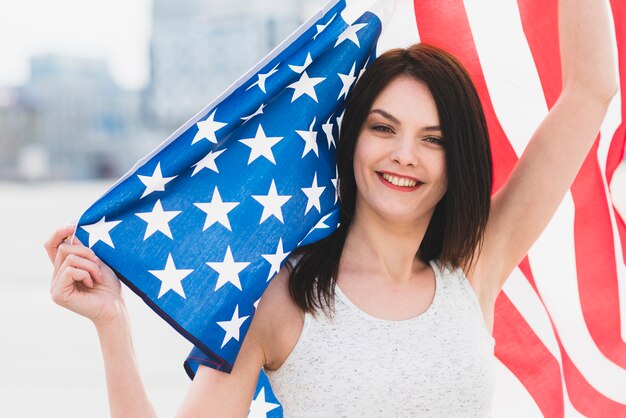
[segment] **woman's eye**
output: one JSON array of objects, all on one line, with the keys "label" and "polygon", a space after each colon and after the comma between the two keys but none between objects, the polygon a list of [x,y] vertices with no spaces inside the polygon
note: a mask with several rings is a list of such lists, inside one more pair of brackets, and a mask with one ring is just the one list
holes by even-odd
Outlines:
[{"label": "woman's eye", "polygon": [[426,141],[434,144],[442,146],[444,145],[444,141],[443,138],[437,137],[428,137],[424,139],[426,140]]},{"label": "woman's eye", "polygon": [[393,133],[393,130],[387,126],[383,125],[375,125],[371,127],[373,128],[372,129],[379,132],[389,133]]}]

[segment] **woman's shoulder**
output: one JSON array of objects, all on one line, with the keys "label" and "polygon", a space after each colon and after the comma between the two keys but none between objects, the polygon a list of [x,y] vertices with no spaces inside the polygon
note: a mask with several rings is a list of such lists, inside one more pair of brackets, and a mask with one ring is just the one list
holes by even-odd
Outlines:
[{"label": "woman's shoulder", "polygon": [[263,343],[266,360],[266,367],[270,369],[276,369],[292,350],[300,336],[304,322],[304,313],[293,300],[289,291],[290,268],[285,264],[277,275],[272,279],[260,300],[255,316],[259,335]]}]

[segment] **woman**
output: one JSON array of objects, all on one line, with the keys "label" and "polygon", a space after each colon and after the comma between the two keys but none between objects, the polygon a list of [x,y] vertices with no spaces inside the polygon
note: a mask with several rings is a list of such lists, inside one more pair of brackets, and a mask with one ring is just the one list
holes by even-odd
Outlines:
[{"label": "woman", "polygon": [[[446,53],[423,45],[405,51],[393,51],[377,59],[357,83],[347,105],[338,152],[342,214],[341,226],[331,237],[298,251],[291,261],[294,268],[285,268],[275,277],[263,297],[231,374],[200,366],[178,416],[246,416],[260,368],[264,366],[288,416],[488,416],[493,383],[491,374],[493,307],[504,281],[540,234],[567,191],[594,140],[616,86],[607,15],[598,2],[586,0],[561,0],[559,9],[563,86],[560,98],[536,132],[510,178],[490,202],[490,159],[483,116],[476,95],[463,69]],[[96,327],[103,352],[112,417],[155,416],[135,363],[126,311],[115,274],[86,247],[65,242],[73,227],[59,229],[45,245],[55,270],[50,291],[55,302],[91,319]]]}]

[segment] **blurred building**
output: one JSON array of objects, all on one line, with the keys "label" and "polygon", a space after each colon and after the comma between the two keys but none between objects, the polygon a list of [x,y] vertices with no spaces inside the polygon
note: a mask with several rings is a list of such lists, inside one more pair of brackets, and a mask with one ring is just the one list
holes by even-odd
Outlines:
[{"label": "blurred building", "polygon": [[105,62],[101,60],[82,58],[71,58],[56,56],[41,56],[31,59],[31,77],[28,83],[22,90],[29,103],[34,107],[36,115],[34,144],[46,151],[50,166],[50,176],[58,178],[87,178],[116,176],[131,164],[126,158],[133,153],[132,137],[141,129],[141,102],[139,93],[121,90],[112,79]]},{"label": "blurred building", "polygon": [[197,113],[298,27],[303,21],[324,4],[322,0],[273,0],[272,2],[257,0],[154,0],[153,11],[153,36],[151,46],[151,79],[147,96],[147,107],[154,123],[172,131]]},{"label": "blurred building", "polygon": [[30,146],[36,142],[36,115],[34,106],[20,89],[8,89],[4,90],[0,90],[0,178],[14,178],[19,167],[19,161],[23,146]]},{"label": "blurred building", "polygon": [[104,60],[46,55],[31,58],[31,77],[27,84],[17,89],[0,90],[0,179],[31,179],[57,178],[68,179],[118,177],[131,168],[134,162],[154,148],[179,126],[198,112],[277,45],[324,4],[326,0],[275,0],[271,2],[255,0],[153,0],[153,35],[151,45],[151,79],[145,91],[124,91],[114,82]]}]

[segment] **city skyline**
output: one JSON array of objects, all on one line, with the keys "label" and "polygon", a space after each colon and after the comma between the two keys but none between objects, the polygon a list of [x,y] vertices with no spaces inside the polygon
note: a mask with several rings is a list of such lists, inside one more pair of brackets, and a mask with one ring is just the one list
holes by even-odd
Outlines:
[{"label": "city skyline", "polygon": [[[152,10],[155,0],[138,0],[131,2],[120,0],[96,3],[86,3],[79,0],[60,0],[51,3],[40,0],[24,0],[20,2],[0,2],[0,41],[0,55],[3,59],[3,64],[0,68],[0,88],[11,88],[23,86],[30,78],[30,61],[39,55],[54,55],[69,58],[92,58],[105,60],[113,79],[122,89],[139,90],[146,88],[150,81],[150,44],[153,34],[153,21]],[[301,22],[325,4],[325,0],[305,0]]]},{"label": "city skyline", "polygon": [[[57,27],[38,26],[39,16],[26,24],[15,7],[13,20],[27,29],[37,26],[37,31],[30,40],[17,38],[15,48],[41,42],[38,50],[26,58],[27,76],[0,88],[0,178],[37,180],[47,178],[66,179],[116,177],[128,170],[135,161],[155,147],[179,126],[195,114],[279,43],[320,7],[323,0],[278,0],[269,5],[260,1],[232,0],[139,0],[151,7],[142,15],[149,23],[137,23],[136,27],[151,27],[141,53],[132,53],[134,59],[146,55],[147,61],[139,66],[138,60],[125,62],[136,75],[140,66],[146,74],[141,82],[115,69],[115,53],[128,54],[125,44],[131,44],[130,35],[122,29],[131,11],[107,7],[71,9],[75,0],[61,0],[58,10],[41,9]],[[65,12],[73,23],[54,19]],[[5,55],[8,43],[0,42],[0,56]],[[0,5],[0,29],[7,20]],[[13,63],[1,68],[12,68],[19,54],[15,53]],[[47,31],[54,34],[44,43]],[[27,0],[32,7],[39,0]],[[111,6],[119,5],[119,0],[112,0]],[[77,43],[63,45],[71,39]],[[110,14],[117,9],[121,15]]]}]

